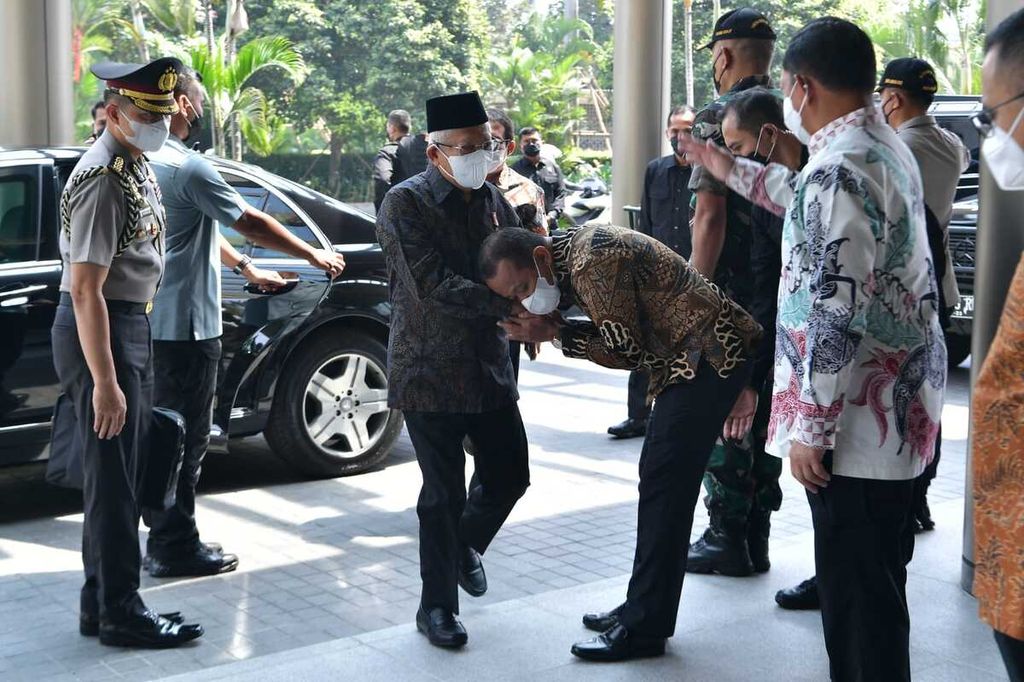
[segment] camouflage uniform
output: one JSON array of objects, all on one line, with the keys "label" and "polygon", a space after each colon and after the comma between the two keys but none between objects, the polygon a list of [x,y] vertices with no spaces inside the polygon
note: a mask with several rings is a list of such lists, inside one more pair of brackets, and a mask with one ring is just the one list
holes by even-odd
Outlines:
[{"label": "camouflage uniform", "polygon": [[[762,531],[767,535],[768,514],[780,508],[782,496],[778,481],[781,473],[781,460],[764,452],[771,401],[771,379],[765,386],[755,386],[759,394],[759,403],[751,433],[741,442],[719,440],[712,452],[704,479],[706,492],[705,503],[710,513],[712,526],[730,534],[746,534],[749,520],[752,532]],[[749,311],[754,292],[750,258],[754,208],[751,203],[726,187],[701,166],[694,165],[689,188],[695,194],[690,207],[696,207],[697,192],[708,192],[726,197],[726,236],[713,279],[728,296]],[[712,139],[724,147],[721,124],[726,104],[742,91],[757,87],[770,87],[770,78],[766,76],[751,76],[742,80],[697,114],[693,130],[693,136],[700,140]]]}]

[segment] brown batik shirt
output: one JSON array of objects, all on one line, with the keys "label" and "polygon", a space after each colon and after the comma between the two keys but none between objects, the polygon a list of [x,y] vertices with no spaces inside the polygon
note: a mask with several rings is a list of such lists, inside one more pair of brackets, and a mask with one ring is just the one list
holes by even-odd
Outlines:
[{"label": "brown batik shirt", "polygon": [[632,230],[609,226],[593,226],[571,231],[566,235],[553,237],[554,269],[564,293],[570,294],[590,318],[587,322],[571,322],[561,330],[563,353],[568,357],[586,359],[607,367],[621,369],[648,369],[651,374],[649,397],[654,398],[668,385],[693,379],[702,360],[724,378],[751,355],[762,330],[752,317],[688,264],[685,259],[657,240]]}]

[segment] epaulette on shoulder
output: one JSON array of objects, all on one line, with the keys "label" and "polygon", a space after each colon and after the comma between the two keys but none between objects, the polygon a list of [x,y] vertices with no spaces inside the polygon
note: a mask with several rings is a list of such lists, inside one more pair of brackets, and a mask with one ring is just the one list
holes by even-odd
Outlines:
[{"label": "epaulette on shoulder", "polygon": [[70,212],[69,208],[70,196],[84,184],[96,178],[107,174],[111,172],[110,166],[91,166],[75,173],[68,181],[62,193],[59,207],[62,227],[63,231],[70,237]]}]

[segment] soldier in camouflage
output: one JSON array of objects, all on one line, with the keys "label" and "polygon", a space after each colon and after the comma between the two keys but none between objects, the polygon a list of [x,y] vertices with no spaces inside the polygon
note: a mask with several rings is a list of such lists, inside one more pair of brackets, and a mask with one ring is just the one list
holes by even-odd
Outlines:
[{"label": "soldier in camouflage", "polygon": [[[758,382],[747,386],[742,392],[709,459],[704,481],[711,526],[689,549],[688,572],[744,576],[769,570],[768,537],[771,512],[779,509],[782,494],[778,483],[782,461],[766,454],[764,449],[771,398],[771,380]],[[751,260],[752,230],[763,229],[764,212],[755,212],[752,204],[712,177],[702,166],[694,165],[689,188],[693,192],[692,251],[691,263],[745,309],[750,310],[755,294]],[[725,106],[741,93],[757,87],[770,88],[770,69],[776,35],[764,15],[748,7],[724,13],[716,23],[711,42],[704,47],[712,51],[712,71],[717,99],[697,114],[692,136],[724,145],[721,128]]]}]

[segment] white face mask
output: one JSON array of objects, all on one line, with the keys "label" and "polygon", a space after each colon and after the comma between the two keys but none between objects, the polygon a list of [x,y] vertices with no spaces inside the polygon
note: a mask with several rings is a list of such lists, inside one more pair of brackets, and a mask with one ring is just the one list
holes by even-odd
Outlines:
[{"label": "white face mask", "polygon": [[807,102],[806,89],[803,101],[799,110],[795,109],[792,103],[791,97],[796,88],[799,84],[794,81],[794,85],[789,95],[784,98],[783,103],[784,121],[787,127],[804,145],[809,144],[811,137],[810,133],[804,128],[802,120],[802,112]]},{"label": "white face mask", "polygon": [[1021,124],[1024,119],[1024,108],[1022,108],[1015,119],[1009,131],[1004,131],[997,126],[993,126],[992,133],[982,142],[982,155],[997,185],[1004,191],[1013,191],[1024,190],[1024,150],[1012,136],[1014,132]]},{"label": "white face mask", "polygon": [[556,310],[561,298],[561,294],[557,284],[549,284],[541,273],[539,266],[534,257],[534,261],[538,276],[536,286],[532,294],[521,301],[524,308],[529,312],[536,315],[546,315]]},{"label": "white face mask", "polygon": [[500,148],[491,153],[492,164],[488,174],[490,174],[498,172],[506,162],[508,154],[507,149],[507,144],[503,141]]},{"label": "white face mask", "polygon": [[451,157],[438,150],[448,161],[451,167],[451,178],[462,187],[473,190],[480,188],[483,184],[493,165],[493,152],[482,149],[478,149],[470,154]]},{"label": "white face mask", "polygon": [[[151,123],[144,123],[133,121],[122,112],[121,121],[118,125],[127,142],[132,146],[143,152],[156,152],[161,148],[168,137],[170,118],[164,115],[158,121]],[[126,120],[130,122],[131,133],[125,129],[122,123]]]}]

